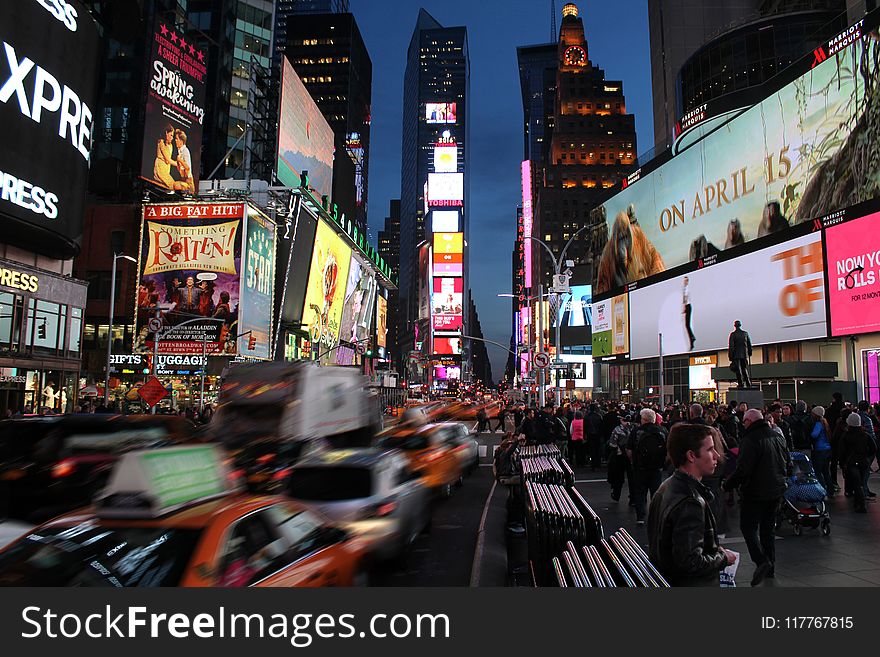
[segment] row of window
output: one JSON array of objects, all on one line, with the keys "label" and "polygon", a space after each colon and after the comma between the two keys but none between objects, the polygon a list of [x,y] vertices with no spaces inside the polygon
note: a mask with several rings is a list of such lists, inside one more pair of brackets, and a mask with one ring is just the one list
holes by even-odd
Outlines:
[{"label": "row of window", "polygon": [[349,63],[349,57],[345,56],[340,57],[321,57],[316,59],[312,58],[303,58],[292,60],[293,64],[311,65],[326,64],[342,64]]},{"label": "row of window", "polygon": [[[572,153],[568,154],[562,153],[560,158],[561,162],[565,162],[569,160],[573,162],[578,160],[577,153]],[[579,159],[583,161],[596,159],[594,152],[581,152]],[[632,159],[634,153],[630,152],[618,152],[616,158],[617,160]],[[607,153],[607,160],[615,160],[615,154],[613,153]],[[599,153],[598,160],[606,160],[606,153]]]},{"label": "row of window", "polygon": [[333,81],[333,76],[307,76],[302,78],[303,84],[316,83],[329,83]]},{"label": "row of window", "polygon": [[320,45],[334,45],[334,40],[329,38],[324,39],[314,39],[294,40],[293,45],[311,46]]},{"label": "row of window", "polygon": [[79,356],[82,328],[83,309],[32,298],[25,299],[22,295],[5,292],[0,294],[0,352],[19,352],[66,357],[71,354],[75,357]]}]

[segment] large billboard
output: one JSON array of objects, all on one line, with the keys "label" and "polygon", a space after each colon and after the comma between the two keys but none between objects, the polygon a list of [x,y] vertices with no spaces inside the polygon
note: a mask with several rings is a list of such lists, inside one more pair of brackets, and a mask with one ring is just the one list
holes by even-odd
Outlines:
[{"label": "large billboard", "polygon": [[438,355],[461,355],[462,351],[461,341],[461,337],[438,337],[433,338],[433,354]]},{"label": "large billboard", "polygon": [[246,203],[187,203],[183,204],[144,204],[139,267],[140,277],[136,301],[136,330],[134,353],[153,352],[154,334],[149,321],[158,316],[162,323],[162,332],[158,350],[160,354],[202,354],[203,344],[209,355],[235,355],[239,312],[243,222],[246,214]]},{"label": "large billboard", "polygon": [[[561,295],[559,302],[559,308],[556,318],[560,325],[560,340],[563,346],[582,346],[590,344],[591,334],[591,327],[592,297],[590,285],[572,285],[568,293]],[[550,336],[555,346],[555,332]]]},{"label": "large billboard", "polygon": [[435,173],[454,173],[458,171],[458,148],[456,143],[441,143],[434,146],[433,151],[434,157],[433,161]]},{"label": "large billboard", "polygon": [[432,324],[434,331],[461,331],[463,315],[463,279],[458,277],[434,277],[433,282],[432,309]]},{"label": "large billboard", "polygon": [[[821,338],[827,336],[821,232],[815,232],[653,284],[637,288],[629,293],[631,310],[630,333],[632,359],[655,357],[660,353],[658,335],[662,334],[664,355],[705,352],[726,349],[734,321],[739,319],[755,345]],[[729,289],[732,284],[741,294],[735,299],[718,291]],[[690,346],[691,333],[695,338]]]},{"label": "large billboard", "polygon": [[433,233],[433,247],[432,266],[434,275],[447,276],[463,276],[463,233]]},{"label": "large billboard", "polygon": [[[275,278],[275,226],[272,221],[253,208],[248,208],[242,282],[238,324],[238,352],[255,358],[272,359],[272,336],[273,298]],[[249,349],[250,344],[254,344],[254,349]]]},{"label": "large billboard", "polygon": [[281,93],[278,124],[277,177],[287,187],[299,187],[301,173],[307,170],[310,186],[318,197],[331,194],[334,147],[334,133],[289,61],[283,57],[282,68]]},{"label": "large billboard", "polygon": [[378,354],[380,358],[384,358],[387,347],[387,299],[381,293],[377,297],[376,326],[376,338],[378,350]]},{"label": "large billboard", "polygon": [[880,90],[875,83],[876,62],[880,46],[875,38],[858,39],[830,56],[815,59],[813,68],[650,173],[644,174],[597,209],[607,225],[608,240],[598,265],[594,293],[598,296],[623,285],[686,263],[716,255],[729,249],[876,196],[880,190],[880,163],[877,142],[872,136],[880,130]]},{"label": "large billboard", "polygon": [[592,304],[592,354],[594,358],[617,356],[623,356],[629,353],[630,349],[629,338],[629,297],[624,293]]},{"label": "large billboard", "polygon": [[825,232],[825,242],[830,311],[831,335],[836,337],[880,331],[880,212],[875,212],[866,216],[828,226]]},{"label": "large billboard", "polygon": [[419,250],[419,271],[418,288],[419,292],[418,307],[418,319],[426,320],[430,317],[431,311],[431,282],[432,278],[431,257],[431,248],[430,244],[423,244]]},{"label": "large billboard", "polygon": [[426,103],[425,119],[428,124],[444,124],[456,122],[456,109],[457,107],[455,102],[441,103],[432,102]]},{"label": "large billboard", "polygon": [[373,310],[375,303],[377,287],[376,279],[371,269],[359,255],[353,254],[351,259],[347,284],[345,291],[344,304],[339,338],[341,342],[364,344],[370,336],[373,323]]},{"label": "large billboard", "polygon": [[438,232],[447,232],[451,233],[460,231],[459,220],[459,210],[431,210],[431,231],[435,233]]},{"label": "large billboard", "polygon": [[3,2],[0,30],[4,54],[0,56],[0,123],[4,132],[0,157],[0,214],[4,215],[2,241],[54,257],[69,258],[76,254],[82,231],[82,218],[89,172],[90,151],[95,125],[95,107],[100,41],[97,28],[89,13],[78,0],[67,0],[67,4],[19,0]]},{"label": "large billboard", "polygon": [[461,206],[464,198],[464,181],[462,173],[428,173],[428,187],[427,202],[429,206]]},{"label": "large billboard", "polygon": [[336,361],[335,349],[338,345],[345,294],[352,253],[351,249],[333,229],[323,221],[319,221],[316,232],[303,314],[303,319],[308,328],[313,347],[313,356],[321,355],[321,361],[326,364]]},{"label": "large billboard", "polygon": [[194,193],[198,186],[205,102],[207,53],[199,49],[178,32],[173,24],[160,18],[154,27],[151,40],[151,53],[147,97],[145,110],[141,172],[141,177],[167,190]]}]

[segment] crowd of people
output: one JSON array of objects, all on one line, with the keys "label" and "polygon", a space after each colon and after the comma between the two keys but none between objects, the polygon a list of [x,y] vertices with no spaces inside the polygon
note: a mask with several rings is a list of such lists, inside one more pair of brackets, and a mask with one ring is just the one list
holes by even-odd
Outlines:
[{"label": "crowd of people", "polygon": [[846,402],[835,392],[829,406],[774,401],[761,408],[749,408],[746,403],[673,404],[661,410],[657,405],[567,401],[560,406],[528,407],[521,403],[503,404],[477,415],[478,430],[503,431],[521,443],[556,443],[574,466],[606,471],[613,501],[620,500],[626,483],[629,501],[638,524],[647,523],[650,556],[673,585],[718,584],[720,571],[733,562],[734,554],[720,545],[729,529],[728,508],[739,504],[740,527],[755,568],[752,586],[775,576],[774,534],[780,503],[794,477],[791,454],[799,451],[811,458],[817,479],[828,498],[843,491],[857,513],[867,513],[867,503],[877,497],[868,484],[880,434],[880,404]]}]

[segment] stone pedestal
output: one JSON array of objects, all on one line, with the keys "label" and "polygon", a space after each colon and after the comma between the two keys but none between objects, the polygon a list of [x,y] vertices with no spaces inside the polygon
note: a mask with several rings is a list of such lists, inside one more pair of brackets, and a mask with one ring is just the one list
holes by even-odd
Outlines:
[{"label": "stone pedestal", "polygon": [[747,404],[749,409],[754,408],[763,410],[764,404],[764,398],[763,391],[757,388],[750,389],[731,387],[727,393],[727,397],[728,401],[735,400],[738,405],[743,402]]}]

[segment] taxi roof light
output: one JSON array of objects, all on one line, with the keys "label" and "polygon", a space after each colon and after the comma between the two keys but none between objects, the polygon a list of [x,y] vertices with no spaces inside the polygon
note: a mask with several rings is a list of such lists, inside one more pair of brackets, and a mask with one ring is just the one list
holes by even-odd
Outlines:
[{"label": "taxi roof light", "polygon": [[219,450],[215,445],[176,447],[128,452],[117,461],[107,486],[97,497],[95,503],[98,515],[102,517],[157,517],[171,513],[181,508],[225,496],[234,490]]}]

